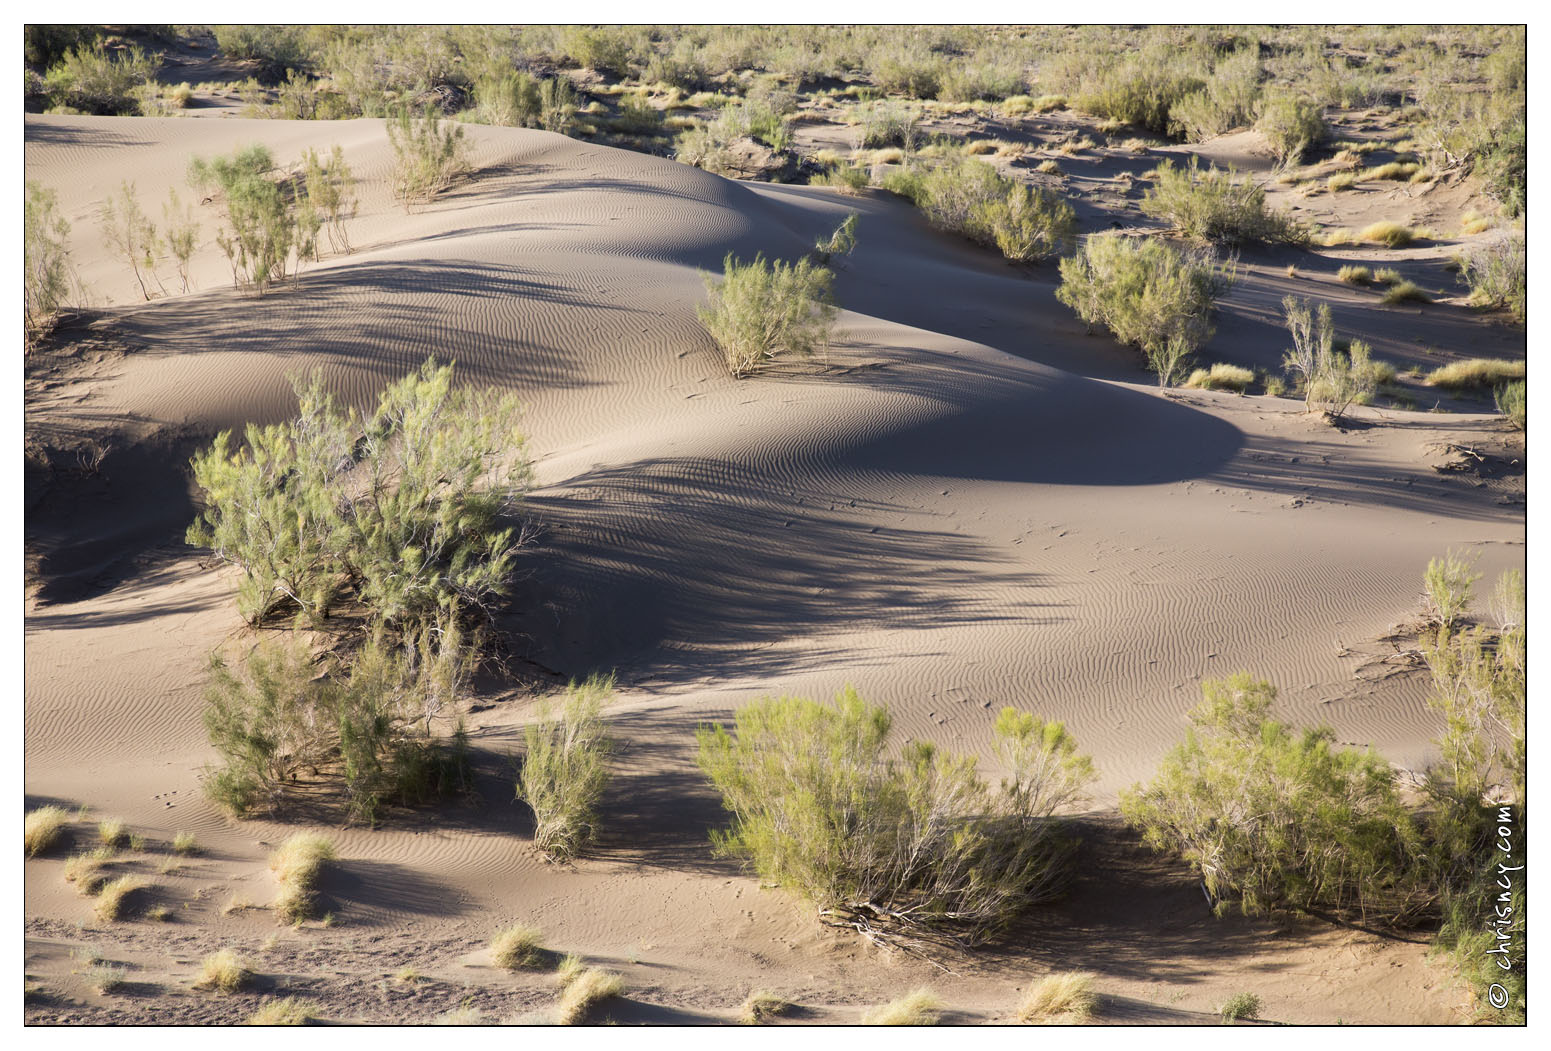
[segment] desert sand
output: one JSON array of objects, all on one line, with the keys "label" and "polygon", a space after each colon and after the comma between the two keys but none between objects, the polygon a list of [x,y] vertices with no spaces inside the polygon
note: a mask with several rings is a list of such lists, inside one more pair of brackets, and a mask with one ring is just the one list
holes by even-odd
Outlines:
[{"label": "desert sand", "polygon": [[[1198,698],[1201,679],[1247,669],[1279,685],[1282,715],[1420,771],[1437,730],[1425,673],[1384,638],[1418,613],[1422,567],[1449,548],[1473,550],[1486,577],[1525,565],[1522,451],[1496,414],[1357,409],[1339,429],[1306,414],[1297,399],[1158,389],[1130,352],[1085,329],[1054,297],[1055,268],[1022,269],[929,227],[908,204],[879,191],[853,199],[823,188],[735,182],[668,160],[523,129],[469,127],[476,176],[410,214],[388,196],[391,154],[382,123],[27,116],[25,175],[56,190],[95,306],[28,368],[27,429],[61,467],[29,480],[24,734],[27,807],[53,803],[125,819],[148,843],[120,867],[156,879],[173,919],[100,924],[61,873],[68,847],[26,862],[26,969],[42,988],[26,1009],[32,1022],[213,1022],[245,1019],[266,995],[301,995],[330,1020],[410,1023],[471,1003],[492,1020],[537,1017],[555,998],[549,978],[490,967],[484,945],[515,919],[542,927],[549,945],[620,971],[628,991],[604,1013],[617,1022],[730,1022],[750,989],[769,988],[802,1005],[793,1022],[855,1022],[866,1007],[930,983],[957,1022],[1009,1021],[1020,992],[1050,970],[1093,970],[1109,1022],[1212,1022],[1223,998],[1250,988],[1275,1022],[1447,1023],[1465,1020],[1466,993],[1425,943],[1329,925],[1214,919],[1185,866],[1144,850],[1114,813],[1117,791],[1151,774]],[[231,601],[235,578],[181,543],[194,512],[186,460],[218,430],[284,418],[296,405],[287,376],[319,367],[345,401],[366,408],[381,387],[431,356],[456,362],[461,381],[519,393],[536,476],[524,510],[539,531],[505,620],[507,676],[484,676],[471,713],[480,799],[391,815],[381,828],[344,827],[328,813],[233,821],[201,796],[200,770],[213,756],[200,722],[205,661],[215,648],[252,644]],[[710,852],[722,809],[694,765],[694,728],[766,693],[829,697],[847,682],[894,713],[897,733],[988,756],[993,713],[1010,703],[1065,721],[1098,768],[1080,874],[1067,901],[1041,909],[986,951],[929,962],[822,930],[791,897]],[[188,158],[264,142],[282,163],[340,143],[360,185],[353,253],[306,267],[298,283],[259,298],[233,289],[207,204],[193,291],[147,302],[96,232],[96,205],[127,178],[150,209],[183,181]],[[1288,291],[1332,302],[1343,329],[1399,365],[1523,353],[1523,335],[1448,303],[1390,309],[1336,281],[1333,270],[1357,249],[1328,249],[1318,272],[1311,253],[1246,252],[1204,359],[1273,365],[1285,347],[1278,302]],[[837,274],[838,338],[826,356],[731,380],[694,312],[725,253],[795,257],[855,210],[861,243]],[[597,851],[568,867],[542,861],[506,765],[536,698],[573,676],[613,670],[621,687],[612,715],[621,745]],[[343,859],[325,887],[334,925],[280,926],[262,907],[273,894],[266,853],[295,828],[327,828]],[[1128,199],[1117,172],[1157,162],[1098,150],[1071,166],[1085,230]],[[238,947],[262,976],[259,990],[221,998],[189,988],[202,955]],[[131,967],[129,995],[103,996],[86,986],[70,953],[85,944]],[[1450,443],[1500,452],[1506,474],[1442,471]],[[194,832],[205,851],[166,875],[157,871],[175,830]],[[1253,146],[1219,140],[1215,145],[1243,161]]]}]

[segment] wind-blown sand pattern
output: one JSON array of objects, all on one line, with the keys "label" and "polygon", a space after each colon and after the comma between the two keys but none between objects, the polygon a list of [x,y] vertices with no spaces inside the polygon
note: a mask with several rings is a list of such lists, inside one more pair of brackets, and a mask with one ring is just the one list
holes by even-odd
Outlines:
[{"label": "wind-blown sand pattern", "polygon": [[[548,979],[489,968],[483,946],[507,922],[536,924],[550,945],[622,972],[628,993],[609,1010],[618,1021],[731,1021],[750,988],[769,987],[806,1008],[797,1021],[855,1022],[866,1008],[931,981],[956,1021],[1010,1020],[1021,991],[1049,969],[1093,970],[1107,1005],[1094,1021],[1209,1021],[1225,996],[1252,986],[1279,1022],[1449,1022],[1465,994],[1415,943],[1311,924],[1271,937],[1266,924],[1212,918],[1187,872],[1117,833],[1116,791],[1151,775],[1208,678],[1246,668],[1280,686],[1283,716],[1421,769],[1438,729],[1423,671],[1386,677],[1384,634],[1417,612],[1422,567],[1449,548],[1477,550],[1486,579],[1525,563],[1522,482],[1440,474],[1429,446],[1501,436],[1498,417],[1355,410],[1351,427],[1327,427],[1292,400],[1158,389],[1054,300],[1054,268],[1024,271],[929,227],[909,205],[886,195],[846,199],[819,188],[736,183],[675,162],[534,131],[469,126],[477,177],[408,215],[387,194],[391,154],[382,123],[27,117],[26,176],[57,190],[82,276],[106,307],[82,338],[98,342],[29,391],[29,429],[112,441],[99,476],[29,494],[27,531],[40,585],[27,600],[26,797],[123,817],[155,845],[192,830],[206,851],[159,880],[175,921],[100,929],[61,871],[65,850],[27,863],[27,970],[58,977],[28,1019],[196,1021],[246,1017],[265,991],[318,998],[328,1017],[420,1021],[471,1000],[491,1017],[520,1017],[553,1001]],[[472,718],[482,799],[330,832],[342,860],[324,888],[338,925],[290,931],[261,911],[221,911],[234,894],[262,906],[273,894],[267,851],[306,821],[230,820],[200,795],[200,768],[213,757],[200,721],[207,654],[241,635],[230,573],[208,569],[180,537],[193,512],[185,461],[218,430],[281,420],[296,406],[288,375],[321,367],[330,387],[355,407],[429,356],[456,361],[460,381],[519,393],[537,477],[525,509],[541,530],[505,622],[518,683],[484,682]],[[765,693],[828,696],[848,682],[895,714],[897,733],[988,756],[993,713],[1010,703],[1065,721],[1099,769],[1093,838],[1071,899],[1031,915],[999,951],[952,962],[952,974],[818,930],[788,896],[711,854],[706,832],[723,814],[693,763],[693,728]],[[195,154],[210,156],[259,141],[284,162],[342,144],[362,195],[350,256],[329,256],[263,299],[238,292],[213,241],[196,258],[197,291],[145,303],[91,220],[99,201],[128,178],[152,213]],[[503,759],[519,747],[535,684],[613,669],[622,687],[613,715],[622,747],[595,854],[563,869],[541,861]],[[725,254],[796,257],[855,209],[861,244],[836,275],[840,336],[826,357],[735,382],[694,313]],[[1274,362],[1282,347],[1277,268],[1257,263],[1226,301],[1218,340]],[[155,996],[103,998],[69,978],[68,948],[85,940],[112,947]],[[225,1000],[188,991],[200,957],[238,945],[270,985]],[[1383,349],[1436,326],[1429,318],[1350,311],[1345,326]],[[391,978],[408,963],[427,981]]]}]

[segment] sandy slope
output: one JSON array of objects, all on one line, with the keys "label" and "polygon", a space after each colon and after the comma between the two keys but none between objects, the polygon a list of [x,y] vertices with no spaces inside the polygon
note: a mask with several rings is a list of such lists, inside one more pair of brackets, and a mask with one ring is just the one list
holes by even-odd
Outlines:
[{"label": "sandy slope", "polygon": [[[1430,443],[1500,441],[1500,424],[1487,417],[1363,411],[1346,431],[1307,420],[1291,400],[1156,391],[1109,341],[1090,336],[1054,299],[1051,272],[1024,273],[930,229],[893,198],[845,199],[815,188],[736,184],[672,162],[523,130],[470,128],[479,177],[407,216],[385,194],[390,152],[380,123],[27,118],[27,175],[58,190],[83,276],[112,310],[84,336],[103,348],[32,383],[29,426],[40,435],[99,435],[115,443],[98,476],[29,491],[28,535],[45,571],[27,621],[27,802],[59,800],[126,817],[155,843],[186,827],[211,851],[163,882],[181,922],[87,933],[141,967],[173,1018],[239,1017],[243,1003],[212,1006],[182,991],[197,955],[222,942],[257,950],[274,926],[266,913],[219,911],[233,894],[268,900],[265,852],[290,826],[226,820],[199,797],[198,769],[210,756],[199,722],[204,655],[241,634],[225,579],[178,545],[190,511],[180,472],[192,445],[220,428],[280,418],[294,406],[286,375],[316,367],[355,405],[429,355],[456,359],[463,380],[520,392],[538,479],[528,507],[544,531],[507,620],[520,666],[556,677],[617,669],[624,750],[600,857],[558,872],[532,853],[501,757],[516,747],[529,693],[492,684],[475,715],[484,802],[334,834],[347,863],[336,887],[340,927],[286,933],[264,956],[282,988],[320,997],[348,1017],[414,1018],[456,1005],[458,983],[474,983],[487,1011],[518,1015],[547,1003],[546,985],[477,968],[487,935],[511,917],[539,923],[555,944],[620,966],[637,993],[620,1020],[725,1019],[752,984],[782,987],[815,1007],[812,1020],[841,1020],[935,972],[821,936],[786,900],[710,856],[704,832],[720,815],[692,765],[694,724],[768,691],[827,695],[848,681],[893,710],[901,733],[985,752],[993,711],[1012,702],[1066,720],[1102,772],[1094,807],[1154,768],[1207,677],[1248,668],[1280,684],[1285,714],[1418,767],[1436,730],[1419,675],[1383,676],[1381,635],[1416,609],[1422,565],[1451,546],[1473,548],[1488,575],[1524,564],[1522,486],[1438,474]],[[1095,858],[1148,877],[1121,909],[1092,881],[1044,929],[936,980],[967,1021],[1005,1017],[1027,978],[1053,966],[1095,969],[1126,1020],[1198,1020],[1225,995],[1252,985],[1283,1020],[1447,1021],[1457,1001],[1414,947],[1331,930],[1294,932],[1267,950],[1260,927],[1211,921],[1189,879],[1107,834]],[[105,253],[90,216],[117,179],[133,179],[151,215],[189,158],[264,141],[282,162],[339,142],[362,185],[354,254],[307,268],[298,286],[258,299],[236,293],[213,242],[200,251],[197,292],[141,304],[128,270]],[[852,209],[861,212],[860,247],[838,276],[842,336],[827,358],[732,382],[695,317],[702,277],[727,252],[795,257]],[[64,953],[88,907],[60,877],[58,858],[28,863],[29,970],[53,976],[35,1017],[141,1009],[81,990]],[[1269,263],[1233,292],[1212,357],[1271,361],[1276,285]],[[440,984],[353,1002],[350,981],[382,979],[409,959]],[[1125,952],[1041,951],[1081,917]],[[1394,313],[1359,314],[1352,334],[1402,340]],[[1464,314],[1439,308],[1417,325],[1464,331]]]}]

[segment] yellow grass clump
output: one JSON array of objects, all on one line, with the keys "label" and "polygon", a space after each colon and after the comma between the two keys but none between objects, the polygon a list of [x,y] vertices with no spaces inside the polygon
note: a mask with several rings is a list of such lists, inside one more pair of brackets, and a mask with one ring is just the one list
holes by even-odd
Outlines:
[{"label": "yellow grass clump", "polygon": [[244,987],[252,978],[252,973],[232,948],[220,950],[205,957],[201,964],[200,975],[194,984],[194,988],[214,990],[225,993],[232,993]]},{"label": "yellow grass clump", "polygon": [[1085,1021],[1093,1012],[1097,999],[1092,987],[1094,975],[1084,972],[1059,972],[1047,976],[1031,988],[1018,1007],[1017,1018],[1024,1023],[1075,1024]]},{"label": "yellow grass clump", "polygon": [[281,999],[268,999],[248,1020],[248,1026],[300,1026],[309,1024],[316,1017],[311,1008],[296,997],[288,997]]},{"label": "yellow grass clump", "polygon": [[1057,175],[1061,174],[1060,166],[1056,160],[1052,159],[1046,159],[1036,167],[1036,171],[1044,174]]},{"label": "yellow grass clump", "polygon": [[1512,381],[1526,379],[1526,363],[1522,361],[1476,358],[1449,364],[1434,370],[1425,381],[1428,385],[1455,389],[1491,387]]},{"label": "yellow grass clump", "polygon": [[100,841],[106,846],[115,847],[126,844],[130,838],[125,823],[122,819],[114,818],[99,821],[97,828]]},{"label": "yellow grass clump", "polygon": [[789,1002],[769,990],[757,990],[750,993],[741,1006],[739,1020],[742,1025],[758,1025],[787,1011],[792,1006]]},{"label": "yellow grass clump", "polygon": [[1393,249],[1407,245],[1418,238],[1419,232],[1399,222],[1385,220],[1373,223],[1362,230],[1355,236],[1361,241],[1369,243],[1381,243]]},{"label": "yellow grass clump", "polygon": [[1400,280],[1390,284],[1381,298],[1381,302],[1388,304],[1394,304],[1407,301],[1430,302],[1430,297],[1414,283],[1407,280]]},{"label": "yellow grass clump", "polygon": [[1495,225],[1491,218],[1480,214],[1473,210],[1467,210],[1461,218],[1461,236],[1468,236],[1478,234],[1490,229]]},{"label": "yellow grass clump", "polygon": [[918,1026],[935,1025],[939,1022],[942,1002],[930,989],[924,987],[915,990],[905,996],[870,1010],[861,1018],[862,1024],[873,1026]]},{"label": "yellow grass clump", "polygon": [[316,903],[317,885],[325,862],[334,859],[336,855],[333,845],[326,837],[313,833],[299,833],[290,837],[271,855],[270,866],[280,887],[273,904],[277,916],[284,921],[294,923],[311,917]]},{"label": "yellow grass clump", "polygon": [[69,815],[64,809],[57,806],[45,806],[26,813],[24,821],[24,836],[26,856],[32,857],[51,847],[59,838],[64,825],[68,823]]},{"label": "yellow grass clump", "polygon": [[970,141],[964,147],[964,153],[970,156],[996,152],[998,144],[995,140],[985,139]]},{"label": "yellow grass clump", "polygon": [[1249,369],[1225,363],[1216,363],[1208,369],[1195,369],[1183,385],[1188,388],[1222,390],[1232,390],[1241,393],[1254,381],[1254,372]]},{"label": "yellow grass clump", "polygon": [[1358,265],[1347,265],[1340,268],[1337,275],[1342,282],[1355,285],[1368,285],[1374,280],[1374,274],[1369,267]]},{"label": "yellow grass clump", "polygon": [[181,830],[176,833],[172,843],[172,848],[175,853],[186,856],[198,854],[200,850],[194,834]]},{"label": "yellow grass clump", "polygon": [[438,1026],[460,1026],[481,1025],[485,1024],[484,1016],[480,1009],[472,1004],[467,1003],[457,1008],[445,1012],[434,1019],[432,1024]]},{"label": "yellow grass clump", "polygon": [[623,981],[619,975],[596,968],[588,968],[577,973],[566,983],[556,1011],[556,1024],[568,1026],[575,1025],[582,1021],[593,1007],[604,1000],[619,996],[623,990]]},{"label": "yellow grass clump", "polygon": [[543,962],[544,951],[541,945],[542,935],[538,929],[525,925],[519,924],[504,929],[496,934],[490,944],[490,956],[493,963],[507,970],[537,967]]},{"label": "yellow grass clump", "polygon": [[125,875],[103,884],[99,892],[95,908],[95,913],[100,922],[113,922],[121,918],[125,910],[126,904],[130,896],[151,886],[149,882],[137,876]]},{"label": "yellow grass clump", "polygon": [[1356,174],[1349,172],[1341,172],[1329,177],[1326,184],[1327,189],[1331,192],[1337,192],[1351,188],[1357,184]]},{"label": "yellow grass clump", "polygon": [[75,883],[80,894],[88,896],[95,894],[105,878],[100,870],[114,858],[115,854],[112,848],[100,847],[88,853],[72,855],[66,862],[64,869],[64,877],[67,882]]}]

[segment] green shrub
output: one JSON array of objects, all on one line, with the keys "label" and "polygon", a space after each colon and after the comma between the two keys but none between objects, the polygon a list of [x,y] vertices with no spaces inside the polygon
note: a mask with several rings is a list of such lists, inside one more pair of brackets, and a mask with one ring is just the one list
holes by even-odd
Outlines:
[{"label": "green shrub", "polygon": [[1247,125],[1251,122],[1263,72],[1258,55],[1255,51],[1247,49],[1234,53],[1217,63],[1204,89],[1186,95],[1171,107],[1169,113],[1170,124],[1180,129],[1188,141],[1201,141]]},{"label": "green shrub", "polygon": [[493,600],[506,592],[518,549],[513,530],[499,528],[500,518],[514,508],[528,477],[522,438],[512,425],[520,410],[515,399],[452,386],[452,368],[428,360],[422,369],[383,390],[376,412],[365,418],[343,411],[323,389],[321,374],[298,386],[299,417],[273,426],[246,428],[246,448],[233,450],[229,431],[191,461],[207,505],[188,533],[188,543],[212,548],[221,560],[242,567],[238,606],[251,624],[288,609],[320,622],[343,596],[353,596],[380,623],[410,636],[459,612],[488,613]]},{"label": "green shrub", "polygon": [[1187,237],[1215,243],[1238,243],[1250,241],[1302,243],[1308,240],[1307,230],[1284,213],[1266,210],[1264,190],[1249,180],[1240,180],[1231,168],[1225,171],[1214,166],[1202,172],[1193,156],[1189,168],[1176,168],[1171,161],[1165,161],[1156,169],[1154,184],[1144,195],[1141,205],[1143,213],[1170,222]]},{"label": "green shrub", "polygon": [[1527,390],[1525,381],[1521,380],[1501,385],[1494,390],[1494,400],[1497,408],[1519,431],[1527,430]]},{"label": "green shrub", "polygon": [[1336,350],[1331,312],[1327,303],[1311,309],[1307,301],[1289,295],[1282,300],[1287,324],[1295,346],[1284,355],[1284,367],[1296,377],[1302,386],[1308,411],[1322,411],[1332,420],[1341,418],[1353,403],[1371,397],[1377,385],[1378,374],[1371,363],[1371,349],[1365,341],[1351,340],[1346,353]]},{"label": "green shrub", "polygon": [[1471,288],[1471,302],[1477,306],[1506,307],[1521,325],[1527,318],[1527,242],[1523,235],[1515,234],[1475,248],[1463,256],[1460,269],[1461,277]]},{"label": "green shrub", "polygon": [[182,204],[175,188],[169,187],[168,200],[162,207],[164,220],[163,237],[165,248],[174,261],[182,292],[190,291],[190,280],[189,267],[192,256],[197,249],[200,227],[199,221],[194,214],[192,204]]},{"label": "green shrub", "polygon": [[1164,385],[1182,368],[1185,358],[1212,335],[1209,317],[1215,299],[1232,277],[1203,253],[1180,251],[1157,238],[1132,238],[1109,232],[1088,237],[1076,255],[1060,260],[1061,283],[1056,296],[1091,327],[1106,327],[1120,343],[1141,348]]},{"label": "green shrub", "polygon": [[86,113],[105,115],[135,114],[139,112],[136,90],[153,78],[158,61],[135,46],[111,53],[100,43],[93,45],[82,44],[66,53],[57,64],[50,68],[44,78],[45,88],[54,104],[70,107]]},{"label": "green shrub", "polygon": [[65,306],[73,287],[77,283],[67,244],[71,225],[59,214],[57,194],[29,180],[24,207],[24,340],[29,347],[51,328],[59,311]]},{"label": "green shrub", "polygon": [[1081,77],[1081,85],[1072,100],[1076,108],[1099,117],[1148,129],[1159,134],[1173,134],[1179,125],[1171,116],[1172,110],[1184,100],[1206,87],[1206,81],[1181,66],[1173,48],[1156,47],[1119,56],[1092,64]]},{"label": "green shrub", "polygon": [[871,172],[867,166],[856,164],[832,166],[827,172],[814,176],[810,181],[810,185],[828,186],[846,195],[859,195],[871,185]]},{"label": "green shrub", "polygon": [[810,355],[817,347],[827,348],[837,309],[831,293],[832,275],[828,269],[805,258],[793,265],[779,260],[768,262],[760,254],[750,263],[739,263],[730,252],[724,262],[724,273],[719,283],[711,274],[704,275],[710,303],[697,311],[701,322],[722,349],[730,373],[736,377],[746,376],[769,364],[779,356],[791,353]]},{"label": "green shrub", "polygon": [[1219,1013],[1224,1024],[1232,1024],[1240,1020],[1258,1020],[1263,1005],[1261,999],[1253,993],[1242,992],[1231,997],[1220,1006]]},{"label": "green shrub", "polygon": [[540,87],[540,123],[544,130],[560,134],[568,134],[572,127],[577,107],[575,90],[569,79],[562,75],[542,80]]},{"label": "green shrub", "polygon": [[1061,836],[1054,812],[1076,801],[1094,774],[1065,728],[1007,707],[995,725],[998,756],[1009,775],[995,791],[977,775],[975,759],[941,752],[928,742],[912,741],[898,759],[887,758],[890,716],[847,687],[830,705],[796,697],[764,698],[737,710],[733,734],[720,724],[699,730],[699,762],[733,816],[732,827],[712,835],[720,853],[749,860],[765,882],[787,886],[816,905],[821,922],[881,937],[919,934],[946,927],[960,930],[973,940],[1001,926],[1020,908],[1054,893],[1066,874],[1070,843]]},{"label": "green shrub", "polygon": [[483,73],[474,81],[473,94],[479,118],[484,122],[496,125],[519,127],[540,127],[543,111],[543,103],[539,79],[521,70],[495,68]]},{"label": "green shrub", "polygon": [[1442,559],[1435,558],[1430,561],[1424,575],[1424,581],[1428,615],[1433,623],[1446,630],[1452,629],[1463,615],[1469,611],[1473,583],[1480,578],[1480,574],[1469,573],[1474,564],[1451,551]]},{"label": "green shrub", "polygon": [[934,227],[963,235],[978,243],[996,246],[1006,258],[1021,262],[1035,262],[1061,253],[1075,238],[1076,214],[1058,193],[1009,179],[981,160],[956,155],[937,167],[919,169],[884,181],[885,188],[909,197]]},{"label": "green shrub", "polygon": [[260,25],[216,25],[211,27],[220,52],[230,58],[256,60],[266,75],[278,77],[291,70],[303,71],[312,65],[314,57],[306,39],[306,27],[294,25],[264,24]]},{"label": "green shrub", "polygon": [[816,261],[823,265],[828,266],[834,258],[848,255],[855,249],[857,242],[856,230],[859,220],[859,214],[852,211],[830,235],[827,239],[816,241],[812,254]]},{"label": "green shrub", "polygon": [[155,270],[161,247],[154,225],[141,209],[132,183],[124,181],[117,196],[109,195],[98,212],[106,243],[128,263],[145,300],[150,300],[152,294],[145,284],[147,276],[155,281]]},{"label": "green shrub", "polygon": [[526,751],[517,783],[517,796],[531,808],[535,817],[535,846],[553,861],[564,862],[574,857],[596,836],[596,808],[609,779],[607,760],[612,746],[602,708],[613,698],[614,679],[594,676],[581,683],[572,682],[557,713],[546,701],[539,706],[536,721],[524,728]]},{"label": "green shrub", "polygon": [[1286,165],[1298,161],[1306,149],[1324,140],[1327,134],[1327,129],[1320,106],[1305,98],[1282,94],[1267,97],[1260,102],[1255,128],[1266,138],[1280,164]]},{"label": "green shrub", "polygon": [[923,116],[921,108],[890,99],[862,103],[847,113],[847,118],[857,124],[852,143],[859,149],[878,149],[897,146],[909,152],[915,149],[921,136],[920,125]]},{"label": "green shrub", "polygon": [[564,48],[566,55],[581,67],[621,77],[629,76],[631,45],[624,29],[583,27],[579,26],[568,30],[565,35]]},{"label": "green shrub", "polygon": [[393,194],[408,210],[415,204],[427,204],[449,188],[457,177],[468,170],[467,147],[463,127],[450,123],[445,126],[433,110],[428,107],[418,119],[412,118],[408,106],[403,106],[386,123],[388,137],[394,153]]},{"label": "green shrub", "polygon": [[1411,918],[1432,902],[1416,870],[1417,830],[1402,802],[1390,766],[1373,752],[1333,748],[1334,732],[1325,727],[1300,732],[1269,718],[1276,691],[1270,684],[1241,673],[1224,680],[1203,681],[1203,702],[1191,714],[1192,730],[1167,756],[1153,782],[1121,793],[1121,812],[1155,849],[1179,854],[1200,874],[1220,913],[1235,899],[1247,915],[1283,909],[1319,909],[1395,922]]},{"label": "green shrub", "polygon": [[205,192],[219,192],[224,206],[226,225],[216,236],[232,267],[236,286],[250,285],[260,294],[300,268],[301,261],[312,256],[317,227],[311,214],[297,208],[298,188],[294,183],[281,183],[270,177],[275,165],[267,147],[256,145],[239,150],[231,158],[217,157],[210,161],[195,156],[189,166],[189,184]]},{"label": "green shrub", "polygon": [[[341,147],[335,145],[327,158],[320,158],[316,151],[309,148],[303,155],[304,196],[299,198],[299,205],[307,214],[299,220],[299,224],[313,230],[326,229],[333,252],[348,254],[351,250],[346,222],[355,215],[357,204],[354,190],[355,182],[352,172],[344,160]],[[314,257],[318,256],[316,235],[311,238],[314,245]]]}]

